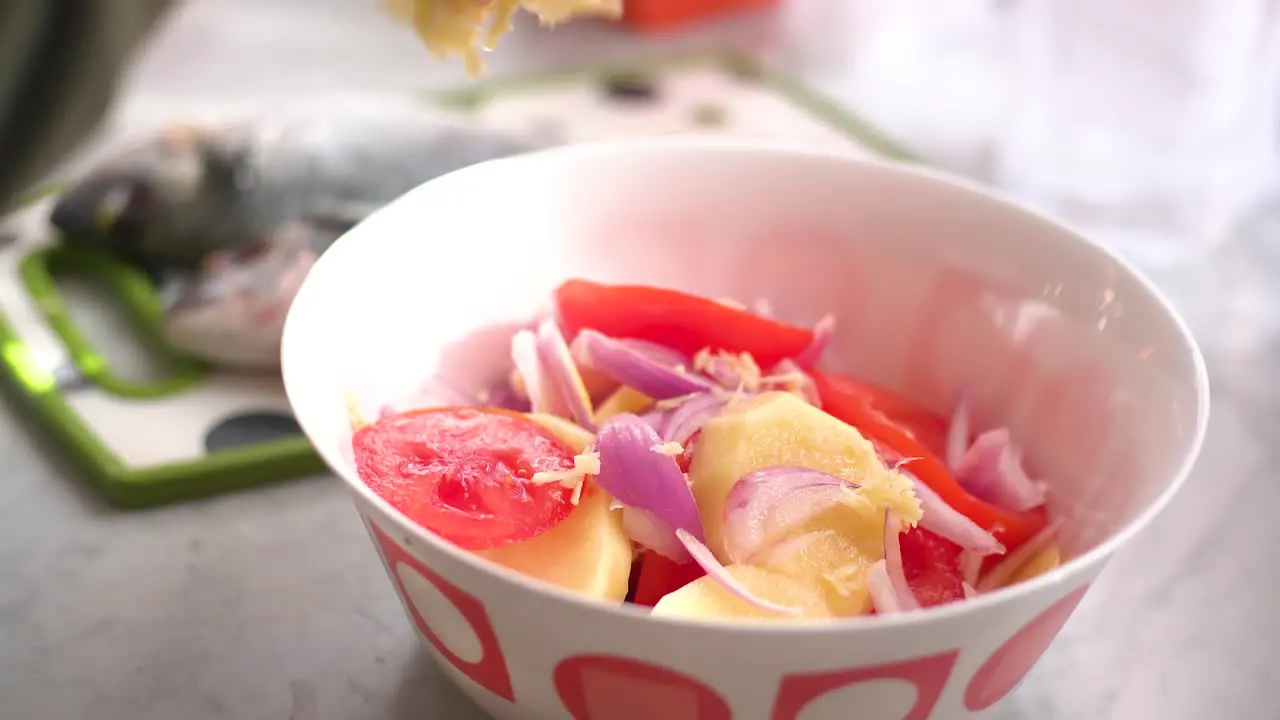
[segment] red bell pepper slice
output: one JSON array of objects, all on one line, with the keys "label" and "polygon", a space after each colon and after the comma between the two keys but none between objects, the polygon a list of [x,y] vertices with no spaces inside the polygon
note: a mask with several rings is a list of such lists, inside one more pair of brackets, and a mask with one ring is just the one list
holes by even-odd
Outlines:
[{"label": "red bell pepper slice", "polygon": [[610,337],[643,339],[692,355],[706,348],[734,353],[750,353],[759,366],[767,369],[779,361],[798,356],[813,342],[813,330],[780,322],[711,299],[664,288],[632,285],[607,285],[576,279],[565,282],[553,293],[559,322],[566,337],[572,340],[582,329],[592,329]]},{"label": "red bell pepper slice", "polygon": [[640,567],[639,574],[632,602],[638,605],[652,607],[666,595],[679,589],[705,575],[705,571],[695,562],[677,563],[651,550],[644,550],[638,561]]},{"label": "red bell pepper slice", "polygon": [[[913,458],[908,467],[912,475],[928,486],[952,507],[992,534],[1011,551],[1037,534],[1045,525],[1047,520],[1044,508],[1015,513],[991,505],[967,492],[952,475],[936,452],[919,439],[907,425],[888,415],[872,402],[875,397],[885,398],[892,395],[889,390],[877,389],[877,395],[864,392],[865,384],[841,375],[814,371],[813,375],[824,411],[856,428],[878,448],[886,461],[892,463],[908,458]],[[910,401],[899,397],[897,407],[911,407]]]},{"label": "red bell pepper slice", "polygon": [[918,440],[938,456],[944,456],[950,422],[949,418],[926,408],[907,397],[883,387],[845,375],[833,373],[823,373],[821,382],[828,386],[828,394],[855,397],[913,435]]}]

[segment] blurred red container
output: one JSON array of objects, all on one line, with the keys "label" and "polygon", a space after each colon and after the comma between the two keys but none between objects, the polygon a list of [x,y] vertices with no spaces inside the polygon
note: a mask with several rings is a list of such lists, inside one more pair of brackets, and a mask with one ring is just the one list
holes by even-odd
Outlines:
[{"label": "blurred red container", "polygon": [[632,29],[643,32],[666,30],[696,22],[709,20],[718,15],[753,9],[775,8],[781,0],[626,0],[624,7],[623,24]]}]

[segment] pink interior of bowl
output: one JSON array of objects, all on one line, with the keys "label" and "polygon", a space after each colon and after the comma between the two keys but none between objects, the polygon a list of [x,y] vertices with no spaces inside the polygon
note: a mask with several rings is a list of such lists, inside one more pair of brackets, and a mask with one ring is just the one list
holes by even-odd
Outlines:
[{"label": "pink interior of bowl", "polygon": [[839,323],[828,364],[890,386],[946,413],[960,388],[971,389],[979,428],[1008,424],[1036,474],[1050,483],[1052,511],[1068,520],[1063,543],[1069,553],[1084,552],[1124,527],[1182,476],[1198,445],[1208,407],[1202,366],[1185,330],[1143,282],[1104,253],[1056,226],[973,190],[912,171],[850,158],[725,141],[664,140],[575,147],[483,164],[426,184],[373,216],[328,251],[307,278],[285,325],[284,370],[288,392],[302,426],[336,472],[359,487],[350,459],[349,398],[368,416],[383,406],[425,402],[424,382],[443,371],[456,383],[478,387],[507,373],[509,332],[544,307],[551,290],[567,277],[663,285],[747,302],[764,297],[784,319],[807,323],[833,311]]}]

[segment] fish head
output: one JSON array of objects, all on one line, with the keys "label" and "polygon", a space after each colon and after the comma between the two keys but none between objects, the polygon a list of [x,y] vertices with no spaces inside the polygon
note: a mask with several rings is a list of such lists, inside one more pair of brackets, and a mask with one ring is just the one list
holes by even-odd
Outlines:
[{"label": "fish head", "polygon": [[237,154],[212,127],[180,124],[109,157],[92,168],[56,199],[48,220],[68,244],[100,248],[150,270],[172,267],[190,269],[197,267],[202,257],[213,249],[200,231],[201,225],[226,212],[218,203],[230,195],[222,189],[233,185],[244,154]]},{"label": "fish head", "polygon": [[165,311],[162,326],[163,335],[170,346],[184,354],[224,368],[239,370],[273,370],[279,368],[279,354],[285,316],[304,279],[323,248],[335,239],[335,230],[303,220],[284,224],[252,244],[210,256],[199,271],[179,282],[172,300]]}]

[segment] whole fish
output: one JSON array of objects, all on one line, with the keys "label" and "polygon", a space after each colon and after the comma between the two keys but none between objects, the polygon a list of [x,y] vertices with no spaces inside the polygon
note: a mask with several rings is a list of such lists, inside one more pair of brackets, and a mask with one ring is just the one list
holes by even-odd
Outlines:
[{"label": "whole fish", "polygon": [[232,369],[277,367],[283,315],[311,264],[339,235],[374,210],[425,181],[475,163],[543,147],[555,141],[482,127],[468,118],[427,111],[424,107],[357,102],[324,110],[309,108],[226,122],[177,124],[101,160],[55,200],[49,219],[66,244],[98,247],[147,271],[168,299],[163,328],[172,345],[187,354]]},{"label": "whole fish", "polygon": [[225,122],[178,124],[100,161],[56,200],[49,219],[67,243],[99,246],[158,275],[170,269],[196,270],[208,254],[254,244],[288,221],[316,218],[349,225],[424,181],[478,162],[541,147],[537,139],[481,127],[469,118],[428,111],[418,106],[355,103],[323,110],[301,109]]}]

